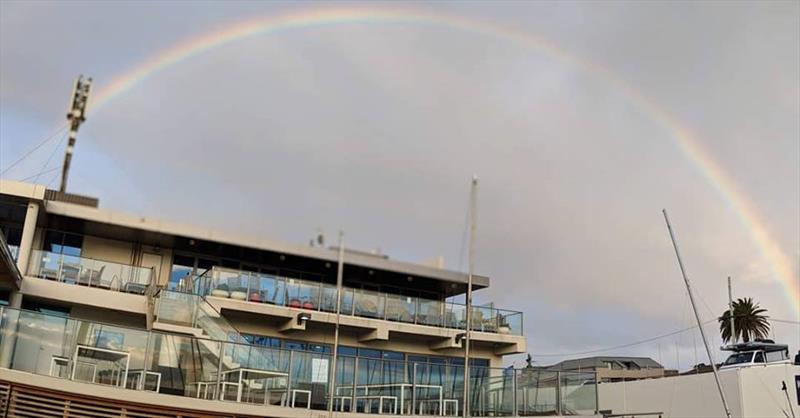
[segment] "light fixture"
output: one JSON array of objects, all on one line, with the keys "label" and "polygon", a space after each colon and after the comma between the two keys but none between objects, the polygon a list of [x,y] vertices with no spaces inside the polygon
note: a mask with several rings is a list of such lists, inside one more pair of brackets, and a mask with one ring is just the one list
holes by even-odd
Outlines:
[{"label": "light fixture", "polygon": [[466,333],[457,333],[455,337],[455,342],[459,344],[463,344],[462,343],[466,338]]},{"label": "light fixture", "polygon": [[302,312],[297,315],[297,324],[299,325],[303,325],[303,324],[311,319],[311,313]]}]

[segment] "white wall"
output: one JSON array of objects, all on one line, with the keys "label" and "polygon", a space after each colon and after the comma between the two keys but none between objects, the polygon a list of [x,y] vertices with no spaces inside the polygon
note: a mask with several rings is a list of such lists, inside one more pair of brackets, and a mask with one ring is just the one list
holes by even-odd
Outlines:
[{"label": "white wall", "polygon": [[[600,410],[610,410],[614,413],[663,412],[665,417],[685,417],[689,418],[712,417],[716,418],[725,416],[712,372],[703,374],[679,376],[626,382],[605,383],[599,384]],[[783,410],[791,417],[784,393],[780,390],[782,381],[786,381],[795,414],[800,413],[794,386],[794,376],[800,376],[800,366],[778,364],[766,366],[720,371],[722,385],[733,417],[759,418],[764,417],[785,417]]]}]

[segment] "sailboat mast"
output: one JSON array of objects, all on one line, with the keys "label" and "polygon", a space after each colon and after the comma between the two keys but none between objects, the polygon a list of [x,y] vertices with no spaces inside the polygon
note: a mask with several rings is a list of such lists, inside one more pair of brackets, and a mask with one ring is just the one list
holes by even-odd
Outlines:
[{"label": "sailboat mast", "polygon": [[727,417],[730,418],[731,416],[726,397],[723,390],[716,365],[712,356],[710,346],[706,337],[704,329],[695,302],[691,286],[679,252],[678,245],[665,208],[662,211],[676,255],[677,259],[685,284],[693,310],[697,323],[712,369],[721,400]]},{"label": "sailboat mast", "polygon": [[464,337],[464,377],[463,400],[463,417],[466,418],[470,416],[469,386],[470,384],[470,337],[472,322],[472,287],[474,271],[476,220],[478,178],[473,174],[470,193],[470,202],[469,215],[470,223],[468,265],[468,277],[466,297],[466,327]]},{"label": "sailboat mast", "polygon": [[67,183],[72,156],[76,141],[77,133],[80,126],[86,119],[86,108],[88,103],[92,80],[90,77],[85,79],[81,74],[76,81],[67,118],[70,127],[68,144],[66,148],[64,162],[62,166],[62,173],[59,191],[63,193],[66,192]]}]

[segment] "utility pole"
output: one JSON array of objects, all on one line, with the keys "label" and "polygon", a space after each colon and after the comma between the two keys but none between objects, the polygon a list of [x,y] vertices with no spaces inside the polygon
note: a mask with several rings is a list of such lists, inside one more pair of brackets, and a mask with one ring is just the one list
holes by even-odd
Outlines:
[{"label": "utility pole", "polygon": [[716,365],[712,356],[711,350],[697,309],[688,277],[680,255],[677,242],[665,208],[662,211],[669,233],[676,255],[677,259],[685,284],[697,323],[712,369],[715,380],[719,393],[727,418],[731,418],[731,413],[721,383]]},{"label": "utility pole", "polygon": [[730,345],[736,344],[737,341],[735,329],[734,313],[733,304],[732,291],[731,278],[729,275],[727,280],[728,288],[729,303],[730,329],[731,336],[730,341]]},{"label": "utility pole", "polygon": [[471,182],[469,218],[470,222],[468,265],[468,279],[466,297],[466,327],[464,337],[464,345],[465,349],[464,360],[464,377],[463,400],[464,404],[462,409],[464,418],[470,417],[470,401],[469,396],[470,374],[470,337],[472,321],[472,288],[474,269],[475,241],[477,212],[477,199],[478,177],[474,174]]},{"label": "utility pole", "polygon": [[336,295],[336,318],[334,334],[334,342],[331,371],[331,376],[328,391],[328,417],[333,418],[333,407],[335,392],[335,385],[337,369],[340,322],[341,307],[343,288],[344,245],[344,232],[340,230],[338,241],[338,253]]},{"label": "utility pole", "polygon": [[72,96],[70,108],[67,114],[67,119],[70,125],[69,138],[66,150],[64,162],[62,166],[62,175],[59,192],[65,193],[66,189],[70,165],[79,127],[86,119],[85,115],[90,93],[92,80],[91,78],[85,78],[81,74],[76,81]]}]

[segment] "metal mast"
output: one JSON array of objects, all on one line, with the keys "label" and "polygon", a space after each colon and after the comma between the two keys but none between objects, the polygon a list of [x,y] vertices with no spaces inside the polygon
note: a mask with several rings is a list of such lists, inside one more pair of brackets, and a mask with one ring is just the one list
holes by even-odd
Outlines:
[{"label": "metal mast", "polygon": [[736,344],[737,340],[735,331],[735,327],[734,314],[732,292],[731,278],[729,275],[727,280],[728,288],[729,304],[730,326],[731,337],[730,340],[730,345]]},{"label": "metal mast", "polygon": [[696,306],[688,277],[680,255],[677,242],[665,208],[662,211],[672,242],[680,269],[686,286],[689,297],[697,323],[712,369],[721,400],[727,417],[730,418],[731,414],[721,383],[716,365],[712,357],[711,350]]},{"label": "metal mast", "polygon": [[76,140],[77,133],[80,126],[86,119],[85,115],[88,102],[92,79],[87,77],[85,80],[81,74],[75,82],[70,108],[67,114],[67,119],[70,125],[69,138],[66,150],[64,162],[62,166],[62,176],[59,190],[63,193],[66,189],[71,160]]},{"label": "metal mast", "polygon": [[335,385],[337,368],[340,322],[341,305],[343,289],[344,242],[344,232],[339,230],[338,247],[337,280],[336,290],[337,288],[336,311],[336,320],[334,334],[334,342],[331,371],[331,376],[328,391],[328,413],[329,417],[333,418],[333,404],[335,393]]},{"label": "metal mast", "polygon": [[469,210],[470,218],[468,278],[466,298],[466,327],[464,337],[464,345],[465,349],[464,360],[464,368],[463,409],[463,417],[466,418],[470,416],[470,403],[469,396],[470,374],[470,337],[472,321],[472,288],[474,269],[475,241],[477,210],[477,197],[478,177],[473,175],[470,194],[470,208]]}]

